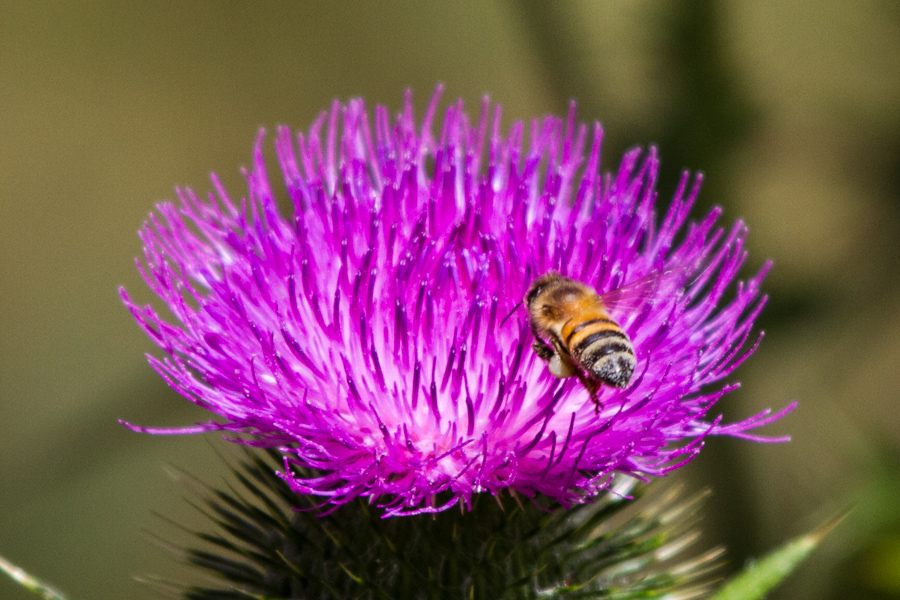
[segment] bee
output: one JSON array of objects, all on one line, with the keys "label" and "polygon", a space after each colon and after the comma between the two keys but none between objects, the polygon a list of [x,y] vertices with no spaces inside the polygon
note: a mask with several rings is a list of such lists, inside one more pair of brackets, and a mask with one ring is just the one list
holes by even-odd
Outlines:
[{"label": "bee", "polygon": [[551,271],[532,282],[524,298],[534,339],[532,346],[538,357],[547,362],[550,373],[559,378],[577,377],[589,392],[598,412],[603,407],[596,395],[600,385],[604,384],[620,389],[628,386],[632,379],[636,364],[635,351],[630,338],[609,312],[607,304],[619,290],[600,295],[588,285]]}]

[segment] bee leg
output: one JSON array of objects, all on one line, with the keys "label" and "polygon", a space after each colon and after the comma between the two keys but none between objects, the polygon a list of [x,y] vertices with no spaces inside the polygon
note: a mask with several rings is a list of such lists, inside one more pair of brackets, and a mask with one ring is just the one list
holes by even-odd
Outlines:
[{"label": "bee leg", "polygon": [[536,336],[534,341],[532,347],[537,356],[543,360],[548,361],[554,356],[555,352],[548,344],[538,337]]},{"label": "bee leg", "polygon": [[552,338],[553,355],[549,362],[548,367],[551,374],[558,378],[563,379],[571,377],[578,374],[578,369],[575,364],[571,361],[569,354],[558,340]]},{"label": "bee leg", "polygon": [[598,394],[600,383],[595,380],[580,373],[578,375],[580,381],[588,391],[591,399],[595,406],[595,413],[598,414],[603,407],[603,404],[599,401]]},{"label": "bee leg", "polygon": [[532,348],[539,358],[545,361],[550,360],[555,353],[554,349],[544,341],[534,322],[532,321],[531,326],[531,330],[534,340],[532,344]]}]

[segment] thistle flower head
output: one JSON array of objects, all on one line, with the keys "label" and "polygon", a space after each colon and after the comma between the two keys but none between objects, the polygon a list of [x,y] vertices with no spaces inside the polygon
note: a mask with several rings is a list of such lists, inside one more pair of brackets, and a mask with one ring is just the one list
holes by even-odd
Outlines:
[{"label": "thistle flower head", "polygon": [[[717,208],[700,221],[687,221],[701,178],[684,175],[668,208],[657,214],[655,183],[658,170],[657,152],[628,151],[614,175],[599,172],[601,129],[576,123],[574,105],[566,119],[547,117],[502,129],[499,107],[484,101],[478,118],[470,121],[460,101],[448,107],[441,124],[436,125],[437,93],[420,122],[415,118],[410,95],[395,119],[381,106],[370,116],[361,100],[335,105],[302,134],[279,128],[274,144],[291,211],[283,217],[265,170],[262,133],[257,140],[245,198],[236,202],[213,175],[213,191],[205,200],[190,190],[178,190],[178,203],[160,203],[141,231],[146,254],[140,272],[176,319],[168,323],[150,306],[137,306],[123,290],[122,297],[141,326],[166,354],[148,360],[166,381],[186,397],[222,419],[183,429],[133,428],[162,434],[223,430],[242,443],[279,448],[285,458],[284,477],[296,492],[320,496],[336,506],[364,496],[384,507],[386,515],[439,511],[461,502],[468,505],[475,493],[509,490],[531,497],[541,493],[566,505],[586,501],[608,487],[617,472],[644,478],[661,475],[694,457],[706,435],[719,434],[761,440],[750,431],[778,418],[793,407],[726,425],[710,413],[713,404],[736,385],[722,382],[755,348],[752,325],[765,301],[758,288],[768,265],[748,281],[734,282],[745,259],[743,223],[722,228]],[[579,377],[556,379],[535,351],[528,316],[518,305],[533,281],[552,270],[603,293],[622,288],[646,290],[610,310],[633,344],[637,364],[626,387],[600,386],[596,406]]]}]

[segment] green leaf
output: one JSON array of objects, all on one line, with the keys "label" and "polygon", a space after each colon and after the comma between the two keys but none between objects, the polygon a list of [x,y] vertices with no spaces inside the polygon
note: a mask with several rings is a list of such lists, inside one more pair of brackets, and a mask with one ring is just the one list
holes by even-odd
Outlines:
[{"label": "green leaf", "polygon": [[0,557],[0,570],[8,575],[12,579],[28,590],[41,597],[47,600],[66,600],[65,596],[53,587],[37,579],[24,571],[20,568]]},{"label": "green leaf", "polygon": [[805,560],[822,539],[847,516],[846,512],[830,519],[812,532],[795,538],[758,561],[752,563],[718,590],[711,600],[755,600],[762,599],[801,563]]}]

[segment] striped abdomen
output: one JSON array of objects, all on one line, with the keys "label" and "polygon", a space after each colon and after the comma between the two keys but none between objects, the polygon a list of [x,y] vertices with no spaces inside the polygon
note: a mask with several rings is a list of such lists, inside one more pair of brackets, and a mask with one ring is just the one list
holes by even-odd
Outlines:
[{"label": "striped abdomen", "polygon": [[609,315],[601,303],[595,311],[585,311],[567,322],[560,332],[564,344],[575,361],[579,363],[591,376],[604,383],[619,388],[625,388],[631,380],[636,363],[634,351],[631,341],[622,329]]}]

